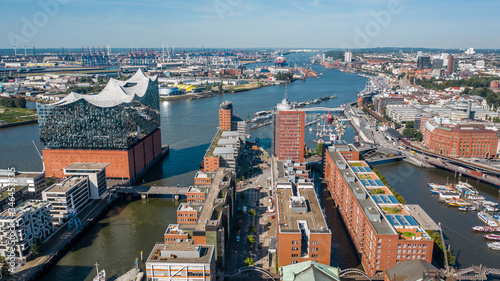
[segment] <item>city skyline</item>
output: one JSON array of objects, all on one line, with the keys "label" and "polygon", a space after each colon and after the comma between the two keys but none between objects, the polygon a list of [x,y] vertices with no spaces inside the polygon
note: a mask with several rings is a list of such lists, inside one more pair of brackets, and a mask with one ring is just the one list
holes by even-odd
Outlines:
[{"label": "city skyline", "polygon": [[407,47],[496,49],[500,44],[500,40],[486,34],[500,25],[494,18],[500,7],[496,2],[489,0],[471,2],[446,0],[437,2],[396,0],[312,1],[273,2],[233,0],[197,1],[186,2],[178,1],[149,1],[145,4],[127,0],[115,1],[47,0],[39,1],[22,1],[2,0],[0,6],[10,12],[5,15],[0,29],[3,35],[0,48],[27,47],[47,48],[64,46],[74,48],[85,46],[137,47],[166,45],[180,47],[231,48],[340,48]]}]

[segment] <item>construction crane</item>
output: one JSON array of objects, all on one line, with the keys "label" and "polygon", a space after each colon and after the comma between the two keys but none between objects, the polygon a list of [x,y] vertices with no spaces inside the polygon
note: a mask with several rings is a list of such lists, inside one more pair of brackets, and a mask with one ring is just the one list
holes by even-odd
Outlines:
[{"label": "construction crane", "polygon": [[38,149],[33,139],[32,142],[38,154],[41,159],[42,165],[42,170],[43,168],[42,172],[46,171],[45,170],[45,167],[43,159],[43,156]]}]

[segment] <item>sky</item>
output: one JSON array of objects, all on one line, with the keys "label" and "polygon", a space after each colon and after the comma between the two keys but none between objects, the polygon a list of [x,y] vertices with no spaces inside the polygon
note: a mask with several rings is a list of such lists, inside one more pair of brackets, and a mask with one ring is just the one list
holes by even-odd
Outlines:
[{"label": "sky", "polygon": [[474,48],[500,48],[500,22],[497,15],[500,11],[500,1],[496,0],[283,0],[106,0],[0,0],[0,48],[21,48],[25,45],[29,48],[80,48],[84,46],[109,46],[113,48],[146,47],[160,48],[163,42],[166,46],[193,48],[337,48],[347,49],[381,47]]}]

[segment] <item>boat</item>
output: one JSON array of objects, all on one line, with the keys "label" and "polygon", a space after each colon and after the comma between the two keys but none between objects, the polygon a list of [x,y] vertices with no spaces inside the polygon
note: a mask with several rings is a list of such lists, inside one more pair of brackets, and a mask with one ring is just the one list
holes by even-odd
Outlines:
[{"label": "boat", "polygon": [[498,206],[498,203],[490,201],[485,200],[485,201],[482,202],[482,205],[485,206],[490,206],[494,207]]},{"label": "boat", "polygon": [[500,250],[500,242],[490,242],[492,243],[487,243],[488,247],[492,249],[493,250]]},{"label": "boat", "polygon": [[459,183],[455,185],[455,189],[460,193],[464,195],[464,196],[469,195],[477,195],[478,193],[478,192],[473,186],[466,182],[463,182],[459,181]]},{"label": "boat", "polygon": [[443,200],[450,199],[459,199],[460,195],[459,193],[448,191],[444,192],[440,192],[439,195],[439,199]]},{"label": "boat", "polygon": [[474,231],[483,232],[500,232],[500,227],[484,226],[476,226],[472,227],[473,232]]},{"label": "boat", "polygon": [[488,234],[483,236],[485,237],[483,238],[490,240],[495,240],[500,241],[500,235],[494,234]]},{"label": "boat", "polygon": [[333,116],[330,110],[329,112],[326,118],[327,118],[328,123],[331,124],[333,120]]},{"label": "boat", "polygon": [[477,215],[479,219],[485,223],[486,225],[496,227],[498,226],[497,222],[493,219],[487,214],[484,212],[479,212]]},{"label": "boat", "polygon": [[463,211],[475,211],[477,210],[476,207],[472,206],[461,206],[463,207],[459,207],[458,210]]},{"label": "boat", "polygon": [[100,271],[99,272],[98,265],[96,262],[95,267],[96,265],[96,270],[97,274],[93,279],[93,281],[106,281],[106,273],[104,269],[103,269]]},{"label": "boat", "polygon": [[471,205],[472,204],[462,199],[458,199],[452,198],[453,199],[446,200],[445,203],[450,206],[461,207],[466,207]]},{"label": "boat", "polygon": [[486,206],[484,209],[485,212],[495,212],[499,211],[499,209],[491,206]]}]

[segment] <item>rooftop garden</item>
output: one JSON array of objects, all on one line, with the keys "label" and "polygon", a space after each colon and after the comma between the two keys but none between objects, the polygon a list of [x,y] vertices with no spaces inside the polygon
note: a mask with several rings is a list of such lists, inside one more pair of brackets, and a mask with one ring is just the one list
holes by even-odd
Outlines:
[{"label": "rooftop garden", "polygon": [[387,214],[401,214],[402,210],[400,207],[382,207],[383,211]]},{"label": "rooftop garden", "polygon": [[[2,190],[0,201],[5,199],[6,198],[10,195],[10,191],[9,193],[8,188],[5,188],[3,192]],[[14,186],[15,192],[17,192],[26,186]]]},{"label": "rooftop garden", "polygon": [[221,137],[223,131],[219,130],[216,135],[214,139],[210,145],[210,146],[207,151],[205,155],[205,157],[213,157],[213,154],[214,150],[217,146],[217,144]]},{"label": "rooftop garden", "polygon": [[381,194],[385,194],[385,191],[384,190],[380,188],[375,188],[377,189],[371,189],[369,190],[370,194],[374,195]]}]

